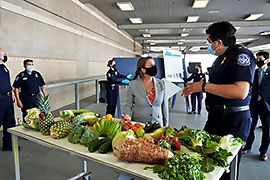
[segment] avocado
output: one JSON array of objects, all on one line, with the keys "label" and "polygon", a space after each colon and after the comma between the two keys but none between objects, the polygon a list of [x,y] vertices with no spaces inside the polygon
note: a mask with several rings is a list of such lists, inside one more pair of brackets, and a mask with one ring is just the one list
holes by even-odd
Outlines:
[{"label": "avocado", "polygon": [[152,131],[156,131],[154,130],[161,128],[161,126],[158,122],[154,122],[152,125]]},{"label": "avocado", "polygon": [[145,133],[148,133],[152,132],[152,123],[150,122],[146,122],[145,125],[144,129]]}]

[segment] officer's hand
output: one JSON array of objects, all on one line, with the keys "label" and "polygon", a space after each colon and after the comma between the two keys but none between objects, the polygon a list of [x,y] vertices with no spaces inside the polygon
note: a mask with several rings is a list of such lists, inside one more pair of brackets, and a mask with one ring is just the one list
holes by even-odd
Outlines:
[{"label": "officer's hand", "polygon": [[198,92],[202,92],[202,85],[203,81],[199,81],[201,82],[187,83],[185,88],[183,90],[181,96],[186,97],[191,94],[194,93]]},{"label": "officer's hand", "polygon": [[12,98],[13,102],[14,103],[16,99],[14,94],[12,94]]},{"label": "officer's hand", "polygon": [[123,80],[122,81],[123,84],[128,84],[129,82],[129,80],[127,79]]},{"label": "officer's hand", "polygon": [[19,108],[23,108],[23,105],[20,100],[18,103],[17,101],[17,105]]},{"label": "officer's hand", "polygon": [[127,77],[127,79],[131,80],[133,76],[132,74],[128,74]]}]

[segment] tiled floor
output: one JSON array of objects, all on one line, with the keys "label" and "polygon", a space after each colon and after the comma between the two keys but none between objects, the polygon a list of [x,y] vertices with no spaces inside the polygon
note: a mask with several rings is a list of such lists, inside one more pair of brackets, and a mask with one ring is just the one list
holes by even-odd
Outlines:
[{"label": "tiled floor", "polygon": [[[83,170],[83,159],[62,151],[45,147],[23,139],[19,139],[19,144],[21,147],[20,154],[21,176],[21,180],[62,180],[67,179],[79,173]],[[253,151],[250,153],[242,156],[242,160],[240,168],[240,180],[270,180],[270,160],[263,162],[259,160],[258,153],[258,148],[260,143],[261,133],[261,129],[257,128],[256,131],[256,139],[254,145]],[[170,110],[170,126],[179,128],[183,125],[186,125],[192,128],[203,128],[206,119],[207,113],[204,109],[201,116],[197,114],[193,115],[188,115],[185,111],[185,103],[183,98],[178,95],[175,107]],[[13,152],[4,152],[0,151],[0,180],[11,180],[15,179],[14,173]],[[92,174],[91,176],[92,180],[112,180],[117,179],[117,174],[112,170],[93,162],[88,162],[88,167]],[[81,101],[81,108],[88,109],[101,114],[105,114],[105,108],[106,104],[102,103],[96,104],[93,97]],[[125,90],[123,90],[121,94],[121,105],[123,106],[125,98]],[[74,109],[74,104],[63,108],[64,109]],[[58,116],[59,110],[53,112],[55,116]]]}]

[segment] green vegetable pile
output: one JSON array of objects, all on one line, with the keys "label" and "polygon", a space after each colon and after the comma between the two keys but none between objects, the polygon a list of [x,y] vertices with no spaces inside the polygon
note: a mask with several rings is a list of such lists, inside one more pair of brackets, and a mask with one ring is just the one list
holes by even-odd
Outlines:
[{"label": "green vegetable pile", "polygon": [[201,170],[201,166],[198,160],[195,158],[187,154],[183,154],[181,155],[176,155],[172,158],[165,161],[164,165],[155,165],[152,167],[146,167],[143,169],[153,169],[153,173],[158,173],[159,178],[163,179],[172,180],[202,180],[205,178],[204,174]]},{"label": "green vegetable pile", "polygon": [[40,110],[36,108],[31,108],[33,109],[28,109],[27,112],[27,116],[25,118],[26,123],[23,123],[23,126],[26,128],[39,129],[39,118],[40,118],[39,116]]}]

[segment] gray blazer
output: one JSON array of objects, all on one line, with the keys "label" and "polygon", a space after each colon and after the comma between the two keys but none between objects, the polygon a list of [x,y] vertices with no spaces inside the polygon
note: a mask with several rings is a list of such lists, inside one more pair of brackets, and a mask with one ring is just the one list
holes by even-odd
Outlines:
[{"label": "gray blazer", "polygon": [[161,126],[168,126],[169,124],[169,120],[168,99],[166,95],[165,86],[165,85],[164,81],[154,78],[155,96],[155,98],[152,104],[151,103],[146,95],[146,91],[143,82],[141,78],[137,78],[139,79],[134,80],[129,83],[126,102],[125,106],[124,111],[125,114],[131,116],[132,120],[135,121],[139,122],[143,122],[143,123],[151,121],[152,122],[159,122]]}]

